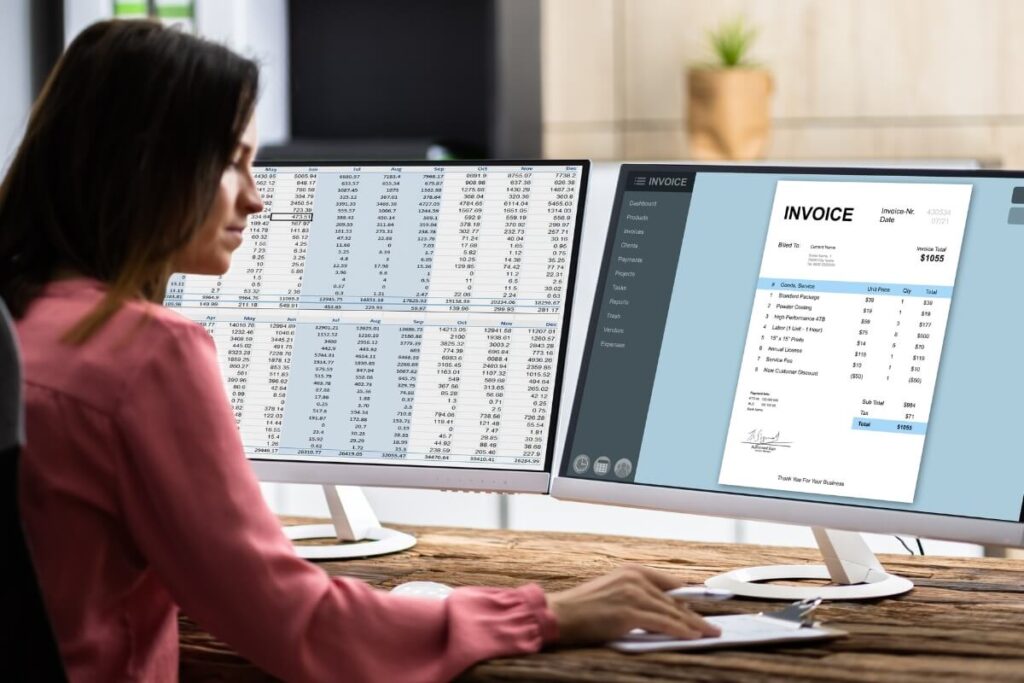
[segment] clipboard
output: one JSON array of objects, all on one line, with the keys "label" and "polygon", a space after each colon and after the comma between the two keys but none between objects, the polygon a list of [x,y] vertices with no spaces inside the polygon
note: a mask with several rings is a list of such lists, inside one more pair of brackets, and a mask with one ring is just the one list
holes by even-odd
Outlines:
[{"label": "clipboard", "polygon": [[821,602],[821,598],[810,600],[799,601],[775,612],[706,617],[706,620],[722,629],[720,636],[690,640],[679,640],[665,634],[649,633],[637,628],[621,639],[607,644],[613,649],[627,653],[637,653],[667,651],[693,651],[753,645],[822,640],[847,636],[847,632],[822,626],[809,617]]}]

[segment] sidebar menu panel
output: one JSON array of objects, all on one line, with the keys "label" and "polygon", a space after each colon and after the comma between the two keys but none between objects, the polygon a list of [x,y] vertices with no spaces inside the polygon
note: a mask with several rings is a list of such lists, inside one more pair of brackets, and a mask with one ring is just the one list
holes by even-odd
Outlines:
[{"label": "sidebar menu panel", "polygon": [[578,388],[577,403],[561,474],[584,478],[632,481],[635,473],[688,211],[695,174],[670,171],[624,169],[619,184],[619,196],[612,216],[602,277],[598,284],[595,306],[581,378],[586,382]]}]

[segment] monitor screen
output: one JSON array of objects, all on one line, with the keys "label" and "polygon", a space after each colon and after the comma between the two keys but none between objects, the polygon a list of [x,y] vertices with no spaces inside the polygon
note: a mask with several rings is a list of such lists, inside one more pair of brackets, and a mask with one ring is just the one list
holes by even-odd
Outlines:
[{"label": "monitor screen", "polygon": [[587,162],[402,162],[386,165],[261,162],[254,172],[266,208],[252,217],[229,271],[223,276],[174,275],[164,303],[204,326],[216,341],[222,373],[247,454],[255,460],[415,466],[549,472],[587,169]]},{"label": "monitor screen", "polygon": [[1019,429],[1024,381],[1024,326],[1017,275],[1024,250],[1024,173],[753,168],[624,165],[621,171],[560,476],[689,491],[715,492],[1024,523],[1024,461]]}]

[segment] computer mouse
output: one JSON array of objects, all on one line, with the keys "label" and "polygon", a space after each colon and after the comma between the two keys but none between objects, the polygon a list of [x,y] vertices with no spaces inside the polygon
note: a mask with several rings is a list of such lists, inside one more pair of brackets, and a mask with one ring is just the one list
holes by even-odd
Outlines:
[{"label": "computer mouse", "polygon": [[400,584],[391,589],[393,594],[440,599],[445,599],[454,589],[444,584],[430,581],[412,581]]}]

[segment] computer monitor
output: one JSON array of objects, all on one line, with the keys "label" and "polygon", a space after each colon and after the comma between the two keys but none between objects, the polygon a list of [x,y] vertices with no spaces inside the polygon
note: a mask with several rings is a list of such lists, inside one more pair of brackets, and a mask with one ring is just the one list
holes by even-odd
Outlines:
[{"label": "computer monitor", "polygon": [[[1024,367],[1020,272],[1024,249],[1024,172],[655,165],[624,165],[621,170],[565,447],[551,494],[563,499],[811,525],[830,569],[797,567],[749,569],[708,583],[758,597],[871,597],[910,589],[911,582],[887,575],[856,532],[908,533],[943,539],[1016,546],[1024,544],[1024,453],[1020,429]],[[852,585],[830,591],[749,582],[792,575],[825,578]]]},{"label": "computer monitor", "polygon": [[[589,162],[585,161],[257,162],[254,176],[266,208],[253,217],[225,276],[174,275],[164,303],[203,325],[216,341],[222,372],[247,455],[263,481],[323,484],[339,539],[370,538],[379,542],[350,549],[303,547],[309,557],[361,556],[400,549],[414,543],[412,537],[380,528],[363,497],[334,485],[370,485],[506,492],[548,492],[553,456],[553,443]],[[308,532],[288,529],[294,539]]]}]

